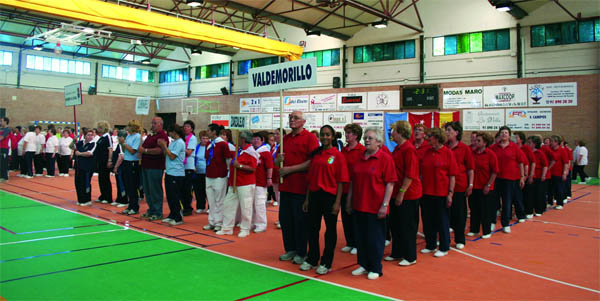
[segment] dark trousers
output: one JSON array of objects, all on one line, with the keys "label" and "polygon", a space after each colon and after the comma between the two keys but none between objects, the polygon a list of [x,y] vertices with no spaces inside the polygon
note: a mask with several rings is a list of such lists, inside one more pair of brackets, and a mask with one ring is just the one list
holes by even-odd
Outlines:
[{"label": "dark trousers", "polygon": [[352,215],[348,214],[345,209],[347,202],[347,194],[343,194],[341,201],[341,210],[342,224],[345,238],[346,242],[346,246],[352,247],[356,247],[354,229],[354,223]]},{"label": "dark trousers", "polygon": [[133,210],[137,212],[139,211],[138,195],[138,191],[140,184],[140,167],[137,161],[123,161],[122,165],[123,169],[123,175],[125,188],[128,201],[129,204],[128,209]]},{"label": "dark trousers", "polygon": [[26,175],[31,176],[33,176],[33,162],[35,154],[35,152],[25,152],[25,167]]},{"label": "dark trousers", "polygon": [[320,263],[330,269],[333,261],[337,238],[337,214],[333,214],[332,211],[336,196],[320,190],[318,191],[309,193],[308,214],[309,221],[308,238],[308,242],[309,248],[308,253],[307,262],[314,266],[318,265],[320,252],[319,237],[322,221],[322,217],[325,222],[326,229],[324,237],[325,239],[325,245]]},{"label": "dark trousers", "polygon": [[550,178],[551,179],[547,179],[544,181],[546,188],[545,193],[546,199],[546,203],[551,206],[555,203],[554,202],[552,190],[552,179]]},{"label": "dark trousers", "polygon": [[53,154],[49,153],[46,153],[46,167],[47,175],[49,176],[53,176],[55,175],[56,157],[57,156],[56,153],[53,157]]},{"label": "dark trousers", "polygon": [[4,148],[0,149],[0,179],[4,179],[8,180],[9,160],[9,154],[8,156],[9,149],[7,148]]},{"label": "dark trousers", "polygon": [[168,218],[172,219],[176,221],[182,221],[182,213],[181,215],[182,207],[182,197],[181,193],[183,184],[185,180],[185,176],[173,176],[166,174],[164,179],[165,183],[165,187],[167,200],[170,212]]},{"label": "dark trousers", "polygon": [[297,255],[302,257],[306,256],[307,248],[307,224],[308,218],[307,214],[303,212],[302,207],[305,200],[305,195],[281,191],[280,197],[281,195],[281,202],[279,210],[279,220],[281,226],[284,248],[286,252],[295,251]]},{"label": "dark trousers", "polygon": [[382,260],[385,246],[386,224],[386,218],[379,219],[376,214],[357,211],[353,211],[352,215],[354,220],[355,227],[357,254],[357,263],[368,271],[383,275],[382,270]]},{"label": "dark trousers", "polygon": [[25,161],[25,154],[24,154],[20,156],[19,157],[19,166],[20,174],[23,175],[27,175],[27,171]]},{"label": "dark trousers", "polygon": [[391,202],[390,212],[389,216],[392,235],[392,252],[390,256],[397,259],[402,258],[410,262],[417,260],[416,244],[419,216],[419,199],[416,200],[404,200],[400,206],[396,206],[394,201]]},{"label": "dark trousers", "polygon": [[532,192],[535,211],[535,213],[540,214],[544,213],[546,208],[546,185],[545,181],[541,181],[540,179],[534,179],[534,181],[531,185],[531,190]]},{"label": "dark trousers", "polygon": [[10,170],[15,170],[13,171],[19,170],[20,164],[20,158],[18,155],[18,150],[16,149],[12,149],[12,154],[10,164]]},{"label": "dark trousers", "polygon": [[439,235],[439,250],[445,252],[449,250],[449,225],[448,208],[446,208],[446,202],[447,198],[443,197],[424,195],[421,201],[423,220],[423,230],[425,235],[426,245],[426,249],[433,250],[436,248],[438,235]]},{"label": "dark trousers", "polygon": [[207,199],[206,192],[206,174],[195,174],[193,180],[193,188],[196,200],[196,209],[198,210],[202,209],[203,211],[206,207],[206,203]]},{"label": "dark trousers", "polygon": [[454,231],[454,237],[455,243],[459,243],[466,244],[465,235],[465,231],[467,215],[467,208],[465,192],[455,192],[453,195],[453,200],[450,209],[450,226]]},{"label": "dark trousers", "polygon": [[120,204],[128,204],[127,194],[126,193],[124,180],[123,173],[123,167],[124,166],[120,165],[117,170],[117,172],[115,175],[115,179],[117,190],[117,196],[115,200],[115,202],[119,203]]},{"label": "dark trousers", "polygon": [[69,172],[69,166],[70,156],[68,155],[58,155],[57,161],[58,169],[60,174],[68,174]]},{"label": "dark trousers", "polygon": [[502,207],[501,222],[503,227],[509,226],[512,219],[512,204],[514,204],[516,208],[517,218],[520,219],[525,218],[524,213],[523,206],[521,202],[522,191],[519,185],[519,180],[497,179],[495,187],[496,191],[500,196],[502,200]]},{"label": "dark trousers", "polygon": [[110,179],[110,170],[107,166],[107,162],[103,161],[104,160],[99,160],[97,166],[98,178],[98,182],[101,195],[97,198],[100,200],[104,200],[112,203],[112,185]]},{"label": "dark trousers", "polygon": [[490,234],[491,230],[490,226],[493,220],[496,216],[496,206],[494,202],[494,191],[490,191],[486,196],[481,189],[474,189],[469,199],[471,205],[470,224],[470,232],[475,233],[479,233],[481,228],[483,235]]},{"label": "dark trousers", "polygon": [[588,176],[585,172],[584,169],[586,165],[574,165],[573,172],[573,179],[577,179],[577,176],[579,176],[580,180],[580,182],[585,182]]},{"label": "dark trousers", "polygon": [[571,171],[567,176],[567,178],[565,182],[565,190],[566,196],[571,197],[572,195],[572,180]]},{"label": "dark trousers", "polygon": [[563,201],[566,197],[566,181],[563,181],[561,176],[552,176],[551,181],[552,195],[556,201],[558,205],[562,206],[563,205]]},{"label": "dark trousers", "polygon": [[37,175],[41,175],[43,174],[44,164],[44,154],[42,153],[38,154],[35,154],[34,157],[35,174]]},{"label": "dark trousers", "polygon": [[522,191],[523,196],[524,214],[529,215],[533,214],[534,206],[534,199],[535,197],[533,187],[533,183],[531,184],[526,183]]},{"label": "dark trousers", "polygon": [[190,214],[193,212],[192,201],[193,178],[195,174],[195,171],[186,169],[185,172],[185,176],[182,183],[181,188],[181,194],[183,210],[184,214]]},{"label": "dark trousers", "polygon": [[274,200],[272,201],[278,201],[275,194],[274,190],[272,186],[269,186],[267,189],[268,194],[267,197],[268,201]]},{"label": "dark trousers", "polygon": [[74,178],[76,188],[77,198],[78,203],[86,203],[91,201],[91,182],[92,172],[88,170],[84,170],[77,168],[75,174],[75,180]]}]

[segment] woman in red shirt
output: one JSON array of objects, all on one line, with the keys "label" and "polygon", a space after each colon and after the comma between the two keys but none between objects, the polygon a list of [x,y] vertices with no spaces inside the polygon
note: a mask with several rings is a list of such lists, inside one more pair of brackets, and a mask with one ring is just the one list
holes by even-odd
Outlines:
[{"label": "woman in red shirt", "polygon": [[438,234],[440,244],[439,249],[433,256],[440,257],[447,255],[449,248],[449,222],[448,209],[452,204],[455,185],[455,179],[458,169],[453,152],[443,145],[446,141],[446,134],[440,128],[434,128],[430,130],[429,143],[431,146],[424,154],[425,159],[420,162],[421,177],[423,188],[422,207],[423,223],[423,227],[426,243],[426,247],[420,251],[425,254],[435,251]]},{"label": "woman in red shirt", "polygon": [[417,256],[416,247],[416,236],[418,228],[419,216],[419,201],[422,195],[422,189],[419,172],[419,161],[414,147],[409,140],[411,136],[412,131],[410,123],[406,121],[397,121],[392,128],[392,138],[397,145],[392,154],[396,168],[398,180],[395,185],[392,197],[393,202],[390,207],[390,221],[392,233],[392,254],[384,259],[387,261],[403,258],[399,263],[400,266],[409,266],[416,263]]},{"label": "woman in red shirt", "polygon": [[[347,145],[343,147],[341,152],[345,157],[348,169],[350,171],[354,163],[358,161],[366,149],[360,142],[363,134],[363,130],[358,124],[352,123],[346,125],[344,128]],[[355,239],[354,222],[351,215],[344,210],[343,209],[341,214],[342,218],[342,222],[346,244],[341,250],[343,252],[348,252],[353,255],[357,254]],[[347,195],[350,188],[350,184],[345,184],[342,199],[342,208],[346,208]]]},{"label": "woman in red shirt", "polygon": [[566,198],[567,178],[569,171],[569,162],[567,153],[560,145],[562,141],[559,136],[553,135],[551,138],[551,152],[553,160],[550,164],[552,197],[553,196],[557,204],[556,209],[561,210],[563,209],[564,201]]},{"label": "woman in red shirt", "polygon": [[392,157],[380,149],[384,139],[382,130],[375,128],[366,128],[364,135],[364,144],[366,149],[363,155],[353,166],[351,172],[351,182],[346,209],[348,213],[354,215],[357,253],[357,261],[360,266],[351,273],[356,276],[368,273],[368,279],[374,280],[383,275],[381,262],[385,245],[386,225],[386,218],[389,203],[397,177]]},{"label": "woman in red shirt", "polygon": [[317,274],[327,274],[331,269],[337,238],[337,219],[340,206],[344,183],[350,182],[344,155],[338,151],[335,136],[335,131],[329,124],[321,127],[319,134],[321,146],[310,155],[311,161],[307,174],[308,186],[305,201],[303,205],[303,211],[308,213],[308,243],[309,247],[307,259],[300,265],[300,270],[306,271],[318,265],[320,252],[319,241],[319,234],[323,217],[325,221],[326,231],[324,235],[325,245],[320,265],[316,270]]},{"label": "woman in red shirt", "polygon": [[474,180],[473,192],[469,199],[471,205],[470,226],[470,230],[467,236],[475,236],[475,233],[479,233],[481,228],[483,233],[482,238],[486,239],[491,236],[491,228],[490,226],[496,215],[496,211],[497,207],[493,197],[494,183],[498,169],[497,158],[494,152],[486,148],[494,141],[490,134],[483,132],[478,132],[476,140],[476,149],[473,153],[475,167],[474,172]]},{"label": "woman in red shirt", "polygon": [[533,151],[535,163],[535,169],[533,175],[533,177],[528,179],[529,184],[532,192],[531,194],[533,198],[533,206],[535,210],[535,216],[541,216],[546,208],[546,185],[544,182],[548,169],[548,161],[544,152],[540,149],[541,145],[541,137],[534,135],[527,138],[527,144]]}]

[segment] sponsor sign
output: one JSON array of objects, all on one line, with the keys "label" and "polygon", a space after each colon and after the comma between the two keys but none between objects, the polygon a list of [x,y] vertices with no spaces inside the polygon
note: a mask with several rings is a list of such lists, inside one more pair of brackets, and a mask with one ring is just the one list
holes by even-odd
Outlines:
[{"label": "sponsor sign", "polygon": [[513,107],[527,107],[527,85],[522,85],[514,85],[492,86],[487,86],[483,88],[483,97],[484,108]]},{"label": "sponsor sign", "polygon": [[260,113],[261,111],[261,99],[259,98],[240,98],[240,113]]},{"label": "sponsor sign", "polygon": [[230,118],[229,115],[211,115],[211,123],[212,123],[224,126],[225,127],[229,127]]},{"label": "sponsor sign", "polygon": [[261,104],[261,112],[264,113],[279,113],[280,111],[280,97],[264,97],[266,98],[261,98],[260,102]]},{"label": "sponsor sign", "polygon": [[328,124],[332,126],[336,132],[341,132],[343,141],[345,141],[345,137],[344,126],[352,122],[352,112],[329,112],[327,113],[323,113],[323,123]]},{"label": "sponsor sign", "polygon": [[577,82],[566,82],[564,83],[534,84],[528,85],[529,106],[532,107],[561,106],[577,106]]},{"label": "sponsor sign", "polygon": [[249,129],[249,119],[250,115],[246,114],[238,114],[234,115],[230,115],[229,122],[229,126],[227,127],[234,129]]},{"label": "sponsor sign", "polygon": [[340,111],[361,111],[367,109],[367,92],[361,93],[342,93],[337,95],[337,109]]},{"label": "sponsor sign", "polygon": [[463,110],[463,129],[470,131],[497,131],[501,126],[505,125],[505,120],[504,109],[488,109],[486,110]]},{"label": "sponsor sign", "polygon": [[300,96],[284,96],[284,106],[283,108],[284,112],[291,112],[296,111],[307,112],[309,108],[308,99],[308,95],[302,95]]},{"label": "sponsor sign", "polygon": [[367,109],[370,110],[389,110],[398,111],[400,108],[400,94],[399,90],[395,90],[389,91],[368,92]]},{"label": "sponsor sign", "polygon": [[272,118],[273,120],[273,115],[271,114],[254,114],[250,115],[250,129],[255,130],[253,129],[267,130],[272,129],[273,123]]},{"label": "sponsor sign", "polygon": [[446,109],[469,108],[481,108],[483,100],[483,87],[465,87],[463,88],[451,88],[443,89],[443,108]]},{"label": "sponsor sign", "polygon": [[327,124],[323,122],[323,113],[305,113],[303,114],[305,121],[306,119],[305,128],[310,131],[313,130],[320,130],[321,127],[325,124]]},{"label": "sponsor sign", "polygon": [[314,95],[310,95],[309,100],[309,107],[310,111],[317,112],[327,112],[336,111],[336,106],[337,94],[316,94]]},{"label": "sponsor sign", "polygon": [[506,125],[512,129],[510,130],[535,131],[552,131],[552,108],[539,108],[535,109],[506,109]]},{"label": "sponsor sign", "polygon": [[369,127],[375,127],[379,128],[383,130],[384,128],[384,116],[383,112],[355,112],[351,115],[353,115],[353,120],[352,122],[357,124],[364,128]]}]

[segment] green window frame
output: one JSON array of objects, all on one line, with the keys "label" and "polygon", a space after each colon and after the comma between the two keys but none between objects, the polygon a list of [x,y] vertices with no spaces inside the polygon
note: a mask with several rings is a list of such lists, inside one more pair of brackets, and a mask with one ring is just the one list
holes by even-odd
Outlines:
[{"label": "green window frame", "polygon": [[195,80],[204,79],[222,77],[229,77],[229,63],[221,63],[219,64],[214,64],[201,66],[197,66],[195,72]]},{"label": "green window frame", "polygon": [[266,66],[279,63],[279,57],[274,56],[272,57],[268,57],[256,59],[247,60],[239,61],[238,64],[238,75],[243,75],[248,74],[249,69],[253,68]]},{"label": "green window frame", "polygon": [[436,37],[433,38],[433,56],[438,56],[471,53],[475,53],[493,51],[506,50],[510,49],[510,29],[501,29],[499,30],[487,31],[466,33]]},{"label": "green window frame", "polygon": [[536,25],[530,27],[530,47],[540,47],[560,45],[564,45],[582,43],[596,42],[600,41],[600,18],[594,18],[578,21],[572,21],[566,22]]},{"label": "green window frame", "polygon": [[356,46],[354,48],[354,54],[353,63],[368,63],[372,62],[405,59],[415,58],[415,40],[408,40],[404,41],[401,41],[368,45]]},{"label": "green window frame", "polygon": [[322,50],[303,53],[301,57],[303,59],[307,58],[316,57],[317,61],[317,67],[321,67],[336,66],[340,64],[340,49],[330,49],[326,50]]},{"label": "green window frame", "polygon": [[181,68],[183,69],[179,69],[164,71],[160,71],[159,74],[159,83],[168,83],[185,81],[189,80],[189,76],[188,69],[186,68]]}]

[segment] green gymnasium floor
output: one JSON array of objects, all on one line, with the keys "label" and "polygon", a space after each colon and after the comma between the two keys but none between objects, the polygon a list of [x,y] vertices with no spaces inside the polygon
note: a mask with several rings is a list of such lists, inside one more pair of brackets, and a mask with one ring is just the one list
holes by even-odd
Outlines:
[{"label": "green gymnasium floor", "polygon": [[320,299],[337,300],[372,300],[380,297],[265,267],[132,230],[43,204],[18,196],[0,191],[0,296],[8,300],[233,300],[245,299],[266,300],[316,300]]}]

